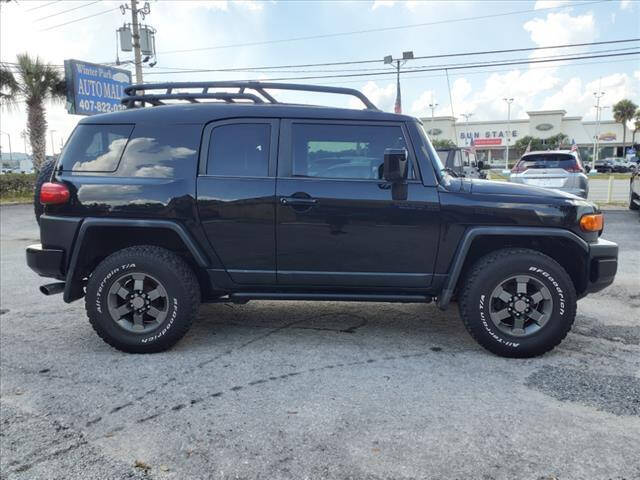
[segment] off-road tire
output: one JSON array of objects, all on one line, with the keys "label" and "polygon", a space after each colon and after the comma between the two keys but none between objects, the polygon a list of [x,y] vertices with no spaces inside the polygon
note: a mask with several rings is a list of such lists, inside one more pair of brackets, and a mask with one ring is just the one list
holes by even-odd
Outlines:
[{"label": "off-road tire", "polygon": [[34,211],[37,223],[39,224],[40,217],[44,212],[44,206],[40,202],[40,192],[43,184],[50,181],[56,164],[55,160],[51,159],[43,163],[36,179],[34,191]]},{"label": "off-road tire", "polygon": [[[199,283],[192,269],[183,259],[170,251],[156,246],[136,246],[117,251],[102,261],[93,272],[88,281],[85,299],[85,306],[90,323],[99,336],[107,343],[118,350],[130,353],[152,353],[167,350],[177,343],[186,333],[196,317],[201,297]],[[166,292],[166,318],[152,331],[143,333],[126,330],[116,323],[109,311],[109,291],[116,281],[124,276],[139,273],[156,278]]]},{"label": "off-road tire", "polygon": [[[541,355],[551,350],[562,342],[571,328],[575,318],[577,298],[573,282],[565,270],[556,261],[544,254],[534,250],[521,248],[509,248],[492,252],[481,258],[470,268],[462,283],[459,299],[459,311],[464,324],[471,336],[482,346],[496,355],[514,358],[527,358]],[[490,298],[494,289],[506,279],[518,275],[525,275],[531,277],[547,288],[551,295],[552,307],[548,320],[538,331],[528,336],[520,336],[510,335],[497,328],[490,316]]]}]

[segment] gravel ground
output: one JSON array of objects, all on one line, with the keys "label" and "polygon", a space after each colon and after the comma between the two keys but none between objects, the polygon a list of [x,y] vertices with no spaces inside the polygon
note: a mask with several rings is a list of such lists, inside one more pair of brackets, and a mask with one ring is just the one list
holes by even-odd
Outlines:
[{"label": "gravel ground", "polygon": [[37,231],[30,206],[1,207],[0,424],[0,477],[10,479],[371,479],[640,479],[640,222],[637,212],[607,211],[604,237],[620,243],[620,267],[614,286],[580,301],[575,327],[558,349],[538,359],[510,360],[495,357],[477,346],[462,327],[455,308],[443,313],[432,305],[414,305],[301,302],[252,302],[244,306],[212,305],[202,307],[199,319],[185,339],[172,351],[154,355],[127,355],[111,349],[95,335],[85,317],[83,302],[64,304],[60,296],[44,297],[36,289],[43,282],[24,265],[24,246],[37,241]]}]

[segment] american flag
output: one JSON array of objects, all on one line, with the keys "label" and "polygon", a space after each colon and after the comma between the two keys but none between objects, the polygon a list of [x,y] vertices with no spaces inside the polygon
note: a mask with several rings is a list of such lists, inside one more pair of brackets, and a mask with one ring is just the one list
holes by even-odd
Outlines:
[{"label": "american flag", "polygon": [[576,152],[578,149],[578,147],[576,143],[575,144],[575,139],[572,140],[571,152]]}]

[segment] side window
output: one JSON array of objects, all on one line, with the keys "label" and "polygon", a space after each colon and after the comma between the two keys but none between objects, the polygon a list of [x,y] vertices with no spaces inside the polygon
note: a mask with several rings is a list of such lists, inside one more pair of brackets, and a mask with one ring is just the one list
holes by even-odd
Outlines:
[{"label": "side window", "polygon": [[459,168],[462,167],[462,162],[461,153],[463,153],[459,150],[456,150],[455,153],[454,159],[454,163],[453,167],[455,168]]},{"label": "side window", "polygon": [[72,171],[107,172],[112,172],[116,170],[121,156],[133,129],[133,125],[102,125],[80,124],[76,128],[63,152],[60,161],[63,170]]},{"label": "side window", "polygon": [[[292,126],[292,176],[350,179],[381,179],[384,160],[384,151],[388,148],[408,148],[400,126],[348,125],[295,123]],[[416,178],[412,167],[408,178]]]},{"label": "side window", "polygon": [[263,123],[244,123],[223,125],[216,127],[212,130],[208,152],[207,169],[207,175],[228,176],[268,176],[271,128],[269,124]]}]

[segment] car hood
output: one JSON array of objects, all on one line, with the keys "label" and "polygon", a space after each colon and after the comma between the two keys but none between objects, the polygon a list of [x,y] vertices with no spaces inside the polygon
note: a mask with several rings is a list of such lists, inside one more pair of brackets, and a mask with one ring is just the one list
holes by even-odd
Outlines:
[{"label": "car hood", "polygon": [[474,179],[469,181],[471,182],[470,190],[472,194],[506,195],[512,196],[519,195],[531,197],[571,199],[578,199],[580,198],[572,194],[561,191],[522,184],[512,183],[504,181],[498,181]]}]

